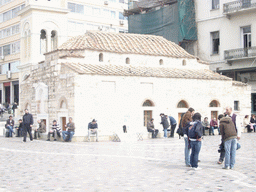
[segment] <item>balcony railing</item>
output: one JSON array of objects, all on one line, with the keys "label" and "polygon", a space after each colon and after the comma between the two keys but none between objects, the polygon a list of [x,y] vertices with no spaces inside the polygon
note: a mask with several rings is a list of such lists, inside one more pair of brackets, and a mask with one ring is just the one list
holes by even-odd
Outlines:
[{"label": "balcony railing", "polygon": [[256,0],[236,0],[238,1],[234,1],[229,3],[223,4],[223,12],[227,14],[230,13],[238,11],[244,9],[252,8],[256,8]]},{"label": "balcony railing", "polygon": [[237,49],[228,50],[224,51],[224,58],[227,60],[239,59],[244,58],[252,57],[256,57],[256,47],[251,47],[247,48],[243,48]]}]

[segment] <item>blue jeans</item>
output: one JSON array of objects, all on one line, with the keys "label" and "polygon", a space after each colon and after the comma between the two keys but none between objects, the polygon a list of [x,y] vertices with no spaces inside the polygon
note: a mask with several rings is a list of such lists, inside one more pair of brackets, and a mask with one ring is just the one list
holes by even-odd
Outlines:
[{"label": "blue jeans", "polygon": [[214,129],[218,129],[218,134],[220,134],[220,130],[219,127],[213,127],[211,126],[209,131],[209,135],[212,133],[214,136]]},{"label": "blue jeans", "polygon": [[190,149],[188,147],[189,143],[188,142],[188,138],[186,137],[184,137],[185,145],[185,152],[184,150],[185,156],[185,164],[187,165],[191,165],[190,162]]},{"label": "blue jeans", "polygon": [[201,147],[201,141],[190,141],[191,149],[191,154],[190,159],[191,167],[197,168],[198,166],[198,160],[199,154]]},{"label": "blue jeans", "polygon": [[228,167],[233,168],[235,163],[236,152],[237,146],[237,139],[235,138],[236,139],[232,139],[225,141],[224,145],[225,149],[225,167]]},{"label": "blue jeans", "polygon": [[14,133],[15,134],[13,130],[13,126],[7,126],[7,129],[9,129],[9,137],[12,137],[12,133]]},{"label": "blue jeans", "polygon": [[63,140],[65,141],[67,136],[69,136],[69,141],[71,141],[74,134],[74,132],[72,131],[68,132],[70,131],[62,131]]},{"label": "blue jeans", "polygon": [[164,129],[164,137],[168,138],[167,137],[167,129]]}]

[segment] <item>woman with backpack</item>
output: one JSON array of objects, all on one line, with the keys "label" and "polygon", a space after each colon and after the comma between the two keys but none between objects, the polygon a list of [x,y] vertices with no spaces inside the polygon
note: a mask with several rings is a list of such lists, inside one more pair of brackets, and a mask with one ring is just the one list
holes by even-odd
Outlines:
[{"label": "woman with backpack", "polygon": [[201,117],[200,113],[195,113],[193,117],[192,116],[193,121],[188,128],[188,132],[189,144],[191,148],[191,154],[190,159],[191,167],[195,170],[197,170],[202,169],[198,167],[198,158],[201,147],[201,143],[203,134],[203,127],[201,121]]}]

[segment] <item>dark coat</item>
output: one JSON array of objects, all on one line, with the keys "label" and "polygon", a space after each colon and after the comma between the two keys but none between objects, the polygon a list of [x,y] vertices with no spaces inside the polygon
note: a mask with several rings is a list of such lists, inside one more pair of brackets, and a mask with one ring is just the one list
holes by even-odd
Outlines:
[{"label": "dark coat", "polygon": [[169,123],[166,117],[164,116],[162,116],[161,119],[161,124],[162,124],[164,129],[167,129],[169,127]]},{"label": "dark coat", "polygon": [[97,123],[93,124],[92,123],[91,121],[88,125],[88,129],[94,129],[98,128],[98,124]]},{"label": "dark coat", "polygon": [[13,127],[14,125],[14,120],[12,120],[8,119],[6,122],[5,128],[6,126],[7,128],[7,126],[12,124]]},{"label": "dark coat", "polygon": [[33,125],[33,117],[30,113],[26,113],[23,117],[23,122],[24,124]]},{"label": "dark coat", "polygon": [[233,124],[232,118],[228,117],[224,117],[220,119],[220,132],[222,136],[222,141],[226,141],[230,139],[238,137],[237,136],[237,134],[234,123]]},{"label": "dark coat", "polygon": [[153,130],[154,129],[154,125],[152,121],[148,121],[147,126],[147,130],[150,131],[148,130]]},{"label": "dark coat", "polygon": [[183,129],[189,122],[192,122],[192,116],[190,111],[187,111],[183,117],[182,118],[181,125]]}]

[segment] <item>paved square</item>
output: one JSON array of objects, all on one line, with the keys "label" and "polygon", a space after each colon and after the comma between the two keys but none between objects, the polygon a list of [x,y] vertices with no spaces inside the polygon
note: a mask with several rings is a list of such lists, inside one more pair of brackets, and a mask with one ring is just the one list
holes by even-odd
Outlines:
[{"label": "paved square", "polygon": [[135,142],[102,142],[80,143],[48,142],[39,140],[23,143],[21,138],[8,138],[0,137],[0,191],[91,191],[95,192],[104,191],[205,191],[256,191],[256,151],[255,133],[243,133],[241,142],[242,148],[237,151],[236,165],[234,170],[224,170],[220,168],[223,166],[216,163],[219,157],[219,153],[217,152],[220,136],[205,136],[200,154],[200,166],[202,170],[195,171],[185,167],[184,160],[184,140],[176,138],[172,139],[163,139],[147,140]]}]

